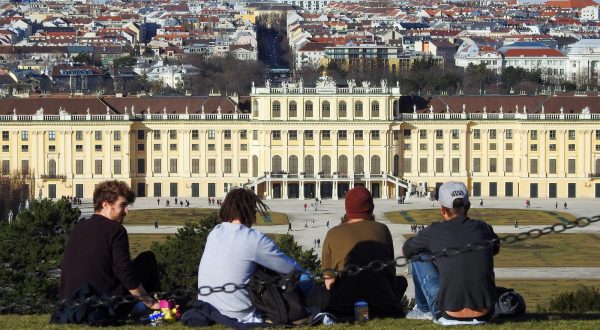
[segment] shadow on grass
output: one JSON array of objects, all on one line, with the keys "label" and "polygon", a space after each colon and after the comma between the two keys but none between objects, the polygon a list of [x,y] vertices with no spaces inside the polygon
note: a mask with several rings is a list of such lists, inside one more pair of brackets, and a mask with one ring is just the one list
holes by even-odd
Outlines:
[{"label": "shadow on grass", "polygon": [[600,313],[571,313],[549,312],[545,313],[539,312],[541,313],[527,313],[521,317],[515,318],[502,319],[497,319],[492,322],[496,324],[511,323],[527,323],[533,321],[552,321],[563,320],[567,321],[572,320],[600,320]]}]

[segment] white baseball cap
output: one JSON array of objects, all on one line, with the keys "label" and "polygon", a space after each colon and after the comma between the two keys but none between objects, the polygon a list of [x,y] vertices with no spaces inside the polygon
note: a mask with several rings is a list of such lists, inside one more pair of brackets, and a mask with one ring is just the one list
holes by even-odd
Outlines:
[{"label": "white baseball cap", "polygon": [[465,205],[469,202],[468,192],[466,187],[464,183],[460,182],[446,182],[439,188],[438,193],[438,201],[441,206],[448,208],[453,208],[453,203],[455,199],[463,198]]}]

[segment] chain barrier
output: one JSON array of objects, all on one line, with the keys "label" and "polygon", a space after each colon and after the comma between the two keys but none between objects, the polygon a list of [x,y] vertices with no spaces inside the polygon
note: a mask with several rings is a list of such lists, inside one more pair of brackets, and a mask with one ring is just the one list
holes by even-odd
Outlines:
[{"label": "chain barrier", "polygon": [[[600,221],[600,214],[590,218],[586,217],[579,218],[574,221],[568,221],[564,223],[559,223],[539,229],[535,229],[515,234],[509,234],[501,238],[494,239],[478,244],[470,244],[457,248],[448,248],[436,253],[428,255],[426,259],[421,255],[417,255],[410,258],[400,256],[388,261],[374,260],[364,266],[348,265],[341,271],[329,269],[313,274],[313,278],[317,281],[339,276],[354,276],[365,271],[382,271],[390,267],[406,267],[410,261],[436,259],[446,257],[450,257],[467,253],[480,251],[491,248],[497,245],[507,245],[556,233],[561,233],[574,228],[582,228]],[[178,300],[196,296],[207,296],[214,293],[230,293],[249,288],[248,284],[227,283],[221,286],[214,287],[206,286],[199,287],[195,290],[185,288],[156,293],[154,297],[129,295],[125,296],[114,296],[104,299],[93,297],[73,302],[72,306],[86,304],[92,307],[106,307],[129,303],[134,303],[142,299],[154,298],[163,299],[174,299]],[[0,307],[0,315],[7,312],[26,311],[33,310],[30,305],[11,304],[7,306]],[[283,277],[275,277],[268,281],[258,281],[259,284],[269,285],[287,286],[291,280]],[[48,306],[57,304],[45,302]]]}]

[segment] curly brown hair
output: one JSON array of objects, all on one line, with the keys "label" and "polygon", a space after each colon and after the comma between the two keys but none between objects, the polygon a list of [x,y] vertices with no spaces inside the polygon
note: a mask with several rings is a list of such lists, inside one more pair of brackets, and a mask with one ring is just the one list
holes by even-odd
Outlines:
[{"label": "curly brown hair", "polygon": [[134,203],[136,196],[134,192],[131,189],[125,182],[116,180],[112,180],[108,181],[105,181],[98,184],[94,191],[93,196],[94,211],[101,211],[103,202],[113,203],[117,200],[119,196],[123,196],[127,201],[130,204]]},{"label": "curly brown hair", "polygon": [[242,188],[235,188],[230,191],[225,198],[219,211],[219,219],[223,222],[229,222],[235,219],[239,219],[244,226],[251,227],[256,221],[256,213],[259,212],[264,216],[265,212],[270,208],[251,190]]}]

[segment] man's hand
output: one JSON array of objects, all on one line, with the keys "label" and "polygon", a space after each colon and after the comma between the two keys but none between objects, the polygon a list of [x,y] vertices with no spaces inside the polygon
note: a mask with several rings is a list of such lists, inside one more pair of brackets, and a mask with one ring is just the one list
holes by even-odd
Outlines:
[{"label": "man's hand", "polygon": [[158,301],[154,300],[153,299],[153,304],[152,302],[148,302],[151,304],[149,304],[145,302],[146,305],[149,309],[154,310],[160,310],[160,303]]},{"label": "man's hand", "polygon": [[137,296],[139,300],[143,302],[149,309],[156,310],[160,310],[160,305],[158,301],[149,295],[143,287],[141,284],[139,287],[131,290],[129,290],[132,295]]}]

